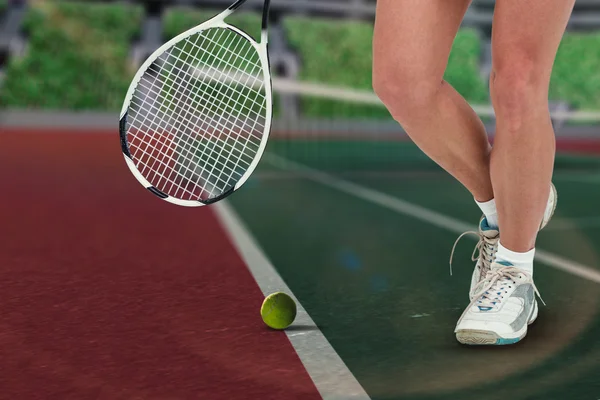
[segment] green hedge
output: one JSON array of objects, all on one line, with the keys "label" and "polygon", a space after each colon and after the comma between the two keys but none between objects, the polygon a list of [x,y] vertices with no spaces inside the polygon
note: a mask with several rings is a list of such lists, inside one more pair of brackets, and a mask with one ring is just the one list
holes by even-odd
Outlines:
[{"label": "green hedge", "polygon": [[600,33],[567,33],[564,37],[558,52],[553,71],[550,90],[550,98],[564,100],[578,109],[589,110],[600,110]]},{"label": "green hedge", "polygon": [[143,13],[141,8],[118,4],[51,3],[41,3],[27,13],[24,27],[29,36],[29,43],[26,55],[19,59],[11,59],[7,67],[5,80],[0,92],[0,106],[58,109],[119,109],[134,71],[128,63],[129,43],[139,33]]},{"label": "green hedge", "polygon": [[463,96],[470,102],[480,104],[489,102],[488,82],[481,78],[479,69],[481,53],[481,41],[477,32],[472,29],[463,29],[458,32],[453,44],[444,78]]},{"label": "green hedge", "polygon": [[[296,49],[302,60],[301,80],[323,82],[334,85],[363,89],[371,89],[371,57],[372,29],[371,24],[362,22],[297,18],[287,18],[285,22],[285,27],[292,46]],[[564,100],[576,108],[586,110],[600,110],[600,33],[577,33],[567,32],[558,51],[550,88],[550,97],[555,100]],[[445,77],[470,103],[489,103],[488,83],[479,76],[479,66],[481,51],[481,41],[476,31],[471,29],[462,29],[457,35],[451,52]],[[376,107],[364,107],[336,102],[313,99],[304,99],[302,104],[305,115],[324,117],[332,116],[351,117],[376,117],[387,116],[386,112]]]},{"label": "green hedge", "polygon": [[[176,7],[169,9],[165,16],[163,24],[165,39],[170,39],[179,34],[218,14],[221,10],[198,10]],[[260,38],[261,17],[257,13],[237,12],[225,21],[241,29],[257,40]]]},{"label": "green hedge", "polygon": [[[302,62],[301,79],[306,81],[323,82],[333,85],[368,90],[372,89],[372,24],[364,22],[315,19],[310,19],[304,18],[287,18],[284,23],[290,43],[299,54]],[[445,78],[452,84],[470,101],[484,102],[488,99],[486,85],[480,78],[478,68],[480,49],[480,40],[473,30],[465,30],[460,32],[455,41]],[[307,98],[302,102],[303,114],[316,117],[389,117],[388,112],[380,107],[355,105],[332,101]]]},{"label": "green hedge", "polygon": [[[300,79],[306,81],[327,83],[329,85],[371,90],[372,36],[372,25],[368,23],[299,17],[292,17],[284,19],[284,25],[290,44],[300,57],[301,64]],[[367,106],[315,98],[302,98],[302,112],[305,116],[322,118],[331,117],[361,118],[368,117],[389,117],[389,113],[383,107]]]}]

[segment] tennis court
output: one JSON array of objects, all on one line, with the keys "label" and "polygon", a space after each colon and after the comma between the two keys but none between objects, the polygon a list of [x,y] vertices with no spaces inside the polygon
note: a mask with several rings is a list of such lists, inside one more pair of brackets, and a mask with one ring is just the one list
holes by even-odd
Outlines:
[{"label": "tennis court", "polygon": [[283,332],[269,332],[257,314],[264,297],[214,212],[207,208],[191,214],[186,209],[168,206],[146,194],[126,172],[112,132],[17,130],[3,129],[0,139],[1,179],[9,196],[2,196],[2,219],[5,232],[0,248],[3,258],[0,269],[3,292],[0,328],[0,355],[2,366],[0,399],[28,398],[63,399],[103,398],[110,399],[209,398],[216,395],[228,398],[319,398],[312,382]]},{"label": "tennis court", "polygon": [[[313,321],[288,331],[289,339],[305,337],[304,350],[310,349],[315,332],[321,333],[371,399],[415,399],[496,398],[594,398],[600,391],[599,294],[600,175],[596,156],[571,152],[558,155],[554,181],[559,191],[560,205],[553,221],[539,236],[536,282],[547,305],[523,342],[510,348],[465,348],[454,341],[453,328],[466,303],[474,240],[460,242],[454,259],[454,276],[449,275],[448,261],[452,245],[459,233],[472,228],[480,216],[467,191],[429,161],[403,136],[384,131],[386,124],[372,124],[372,130],[361,133],[357,126],[344,135],[342,121],[319,122],[276,131],[260,167],[244,188],[226,201]],[[9,301],[5,306],[2,357],[36,383],[47,367],[60,377],[63,390],[84,397],[94,390],[120,392],[124,398],[161,396],[164,390],[183,397],[192,389],[212,394],[218,385],[231,398],[245,398],[247,389],[269,399],[281,390],[289,398],[308,398],[330,392],[344,399],[344,387],[334,392],[299,357],[283,333],[266,331],[257,314],[262,295],[239,252],[224,256],[232,245],[217,206],[193,210],[176,208],[150,196],[129,176],[120,155],[116,136],[111,131],[12,129],[2,134],[2,179],[10,196],[3,198],[4,222],[12,238],[3,242],[6,265],[1,269]],[[152,375],[169,370],[169,385],[154,386]],[[10,375],[5,380],[6,393],[24,391]],[[563,147],[582,147],[574,141],[561,141]],[[227,379],[248,384],[226,386]],[[273,381],[271,371],[284,369]]]},{"label": "tennis court", "polygon": [[[409,142],[387,143],[387,151],[405,156],[401,168],[382,168],[386,153],[369,153],[369,146],[339,141],[337,151],[330,147],[311,161],[307,153],[295,154],[293,142],[277,156],[267,156],[264,164],[274,166],[272,170],[258,172],[249,186],[231,200],[291,288],[353,373],[372,398],[491,398],[490,393],[518,398],[593,398],[599,391],[600,354],[596,338],[599,328],[598,309],[600,274],[598,257],[600,220],[597,205],[600,199],[600,175],[594,171],[595,160],[586,157],[558,156],[555,180],[561,204],[553,221],[539,237],[536,282],[548,306],[541,309],[541,317],[532,328],[525,342],[509,349],[466,349],[454,341],[453,328],[465,305],[472,265],[470,258],[474,241],[466,240],[459,245],[454,262],[454,276],[449,276],[448,263],[451,248],[457,235],[473,226],[480,216],[468,192],[442,171],[420,159],[419,151]],[[342,176],[335,173],[338,151],[352,152],[352,147],[363,150],[362,158],[343,161],[358,166],[356,171],[345,167]],[[322,168],[308,170],[287,161],[294,158],[311,168]]]},{"label": "tennis court", "polygon": [[[221,203],[194,209],[176,207],[153,196],[132,177],[122,157],[117,127],[119,107],[132,75],[147,51],[221,10],[216,1],[196,10],[176,0],[159,13],[148,12],[146,1],[99,4],[48,1],[28,4],[14,34],[27,39],[27,51],[9,57],[0,87],[0,220],[5,233],[0,244],[0,372],[0,399],[316,399],[339,400],[600,399],[600,148],[597,75],[598,32],[569,31],[557,59],[550,96],[569,105],[554,112],[558,143],[554,179],[559,198],[557,213],[538,238],[535,282],[546,304],[524,340],[514,346],[468,347],[457,343],[453,330],[467,303],[475,240],[470,236],[458,243],[450,275],[449,260],[457,236],[475,228],[481,214],[468,192],[415,147],[371,92],[371,14],[345,15],[343,2],[304,1],[307,11],[328,8],[327,18],[304,13],[289,2],[274,2],[272,56],[286,68],[274,68],[274,126],[264,157],[244,187]],[[486,81],[482,77],[485,42],[479,30],[468,27],[458,33],[445,78],[476,108],[492,134],[494,123]],[[280,290],[295,296],[300,314],[286,332],[268,330],[258,314],[265,295]],[[254,9],[231,20],[255,36],[259,34],[260,15]],[[0,16],[18,14],[19,8],[0,2]],[[215,143],[175,143],[187,151]],[[182,162],[185,180],[201,174]],[[589,21],[581,11],[572,24]],[[364,0],[363,9],[370,9],[374,2]],[[173,106],[187,110],[186,101]]]}]

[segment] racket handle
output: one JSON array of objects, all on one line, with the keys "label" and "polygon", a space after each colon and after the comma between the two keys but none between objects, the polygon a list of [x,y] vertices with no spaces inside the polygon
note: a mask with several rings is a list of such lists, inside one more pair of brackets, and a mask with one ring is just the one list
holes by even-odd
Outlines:
[{"label": "racket handle", "polygon": [[[266,36],[265,33],[268,29],[269,16],[270,6],[270,0],[265,0],[263,9],[262,26],[263,36],[263,40],[265,39],[264,36]],[[266,43],[266,42],[267,41],[263,42]]]}]

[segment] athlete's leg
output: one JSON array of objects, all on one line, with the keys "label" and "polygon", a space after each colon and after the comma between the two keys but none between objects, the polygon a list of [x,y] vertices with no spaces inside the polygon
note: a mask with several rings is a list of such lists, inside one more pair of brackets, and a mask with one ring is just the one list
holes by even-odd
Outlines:
[{"label": "athlete's leg", "polygon": [[503,0],[497,2],[494,16],[492,40],[493,51],[493,69],[490,81],[491,95],[497,118],[497,130],[491,160],[491,175],[498,212],[502,246],[515,252],[526,252],[534,248],[536,237],[549,196],[555,150],[555,140],[548,107],[548,90],[552,67],[558,47],[570,16],[575,0]]},{"label": "athlete's leg", "polygon": [[535,239],[539,229],[547,220],[544,210],[552,207],[550,192],[555,142],[548,109],[548,89],[553,61],[575,0],[503,0],[496,3],[493,30],[493,70],[491,80],[492,97],[497,117],[497,129],[491,161],[492,181],[499,213],[500,237],[496,259],[489,271],[474,287],[471,302],[460,318],[455,329],[457,340],[466,344],[510,344],[518,342],[527,334],[528,327],[538,316],[538,308],[532,276]]},{"label": "athlete's leg", "polygon": [[405,129],[413,141],[430,157],[456,178],[472,193],[476,200],[484,202],[494,198],[489,171],[489,160],[490,146],[482,122],[468,104],[443,78],[452,43],[471,0],[378,0],[374,39],[374,68],[373,85],[376,92],[394,117]]}]

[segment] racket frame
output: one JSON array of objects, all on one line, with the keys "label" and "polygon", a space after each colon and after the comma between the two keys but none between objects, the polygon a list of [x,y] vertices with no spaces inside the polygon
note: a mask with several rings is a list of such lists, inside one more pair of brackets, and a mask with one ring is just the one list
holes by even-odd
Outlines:
[{"label": "racket frame", "polygon": [[[179,206],[190,207],[198,207],[212,204],[226,198],[241,187],[255,170],[265,150],[272,123],[272,81],[270,71],[270,63],[268,53],[268,20],[270,0],[265,0],[263,10],[261,37],[261,41],[257,42],[248,34],[242,30],[223,21],[248,0],[238,0],[226,10],[197,26],[176,36],[154,51],[139,68],[130,85],[123,104],[120,114],[119,128],[121,147],[126,163],[134,177],[148,190],[158,197],[168,202]],[[130,152],[127,137],[127,120],[128,110],[134,93],[140,81],[151,65],[167,50],[190,36],[212,28],[221,28],[228,29],[244,37],[256,50],[262,65],[267,67],[262,69],[266,96],[266,107],[265,126],[260,145],[253,160],[246,171],[240,178],[234,187],[217,197],[207,200],[183,200],[169,195],[159,190],[148,181],[137,168]]]}]

